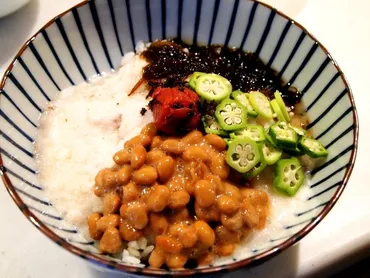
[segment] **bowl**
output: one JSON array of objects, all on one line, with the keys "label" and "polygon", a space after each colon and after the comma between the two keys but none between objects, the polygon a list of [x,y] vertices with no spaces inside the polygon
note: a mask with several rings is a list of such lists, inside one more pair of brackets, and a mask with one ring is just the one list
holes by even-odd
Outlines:
[{"label": "bowl", "polygon": [[[303,27],[279,11],[261,2],[248,0],[186,0],[150,0],[121,1],[101,0],[84,2],[66,11],[49,22],[22,47],[7,70],[1,82],[0,113],[1,146],[0,173],[8,191],[24,215],[43,233],[61,247],[94,264],[105,268],[144,275],[184,275],[207,274],[235,269],[260,263],[270,258],[296,243],[307,234],[320,222],[336,203],[347,183],[355,162],[358,138],[358,120],[352,93],[342,72],[327,50]],[[219,44],[257,53],[264,62],[275,70],[290,86],[298,88],[303,94],[302,100],[311,121],[308,126],[329,151],[328,160],[312,172],[312,180],[308,188],[308,196],[299,202],[292,210],[289,222],[257,248],[244,250],[227,259],[202,268],[181,270],[150,269],[127,265],[115,259],[99,254],[93,242],[85,239],[81,233],[63,219],[45,195],[42,185],[38,182],[33,155],[33,145],[40,113],[46,108],[48,101],[54,99],[62,89],[87,81],[90,77],[117,69],[123,54],[134,50],[137,42],[176,37],[193,44]]]}]

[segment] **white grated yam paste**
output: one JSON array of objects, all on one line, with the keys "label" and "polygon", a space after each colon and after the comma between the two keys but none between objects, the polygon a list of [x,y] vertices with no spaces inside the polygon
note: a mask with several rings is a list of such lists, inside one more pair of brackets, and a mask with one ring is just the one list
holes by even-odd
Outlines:
[{"label": "white grated yam paste", "polygon": [[134,53],[128,53],[122,60],[122,66],[117,72],[96,78],[89,83],[85,83],[63,90],[56,99],[49,104],[49,109],[40,116],[38,135],[35,145],[36,159],[40,182],[43,186],[50,201],[61,213],[66,220],[87,236],[87,217],[94,212],[100,212],[102,208],[102,200],[94,195],[92,190],[95,176],[99,170],[113,165],[112,155],[122,147],[124,141],[138,134],[143,126],[152,121],[152,114],[148,110],[143,117],[140,113],[141,109],[147,106],[146,91],[136,93],[128,98],[128,94],[142,75],[142,69],[147,63]]}]

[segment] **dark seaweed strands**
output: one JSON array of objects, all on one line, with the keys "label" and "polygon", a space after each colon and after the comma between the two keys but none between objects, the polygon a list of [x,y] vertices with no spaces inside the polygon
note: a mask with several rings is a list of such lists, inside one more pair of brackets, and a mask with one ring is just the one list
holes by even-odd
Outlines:
[{"label": "dark seaweed strands", "polygon": [[259,90],[269,96],[278,90],[282,93],[282,96],[288,105],[294,105],[300,101],[301,94],[295,89],[285,87],[285,84],[272,69],[268,67],[253,53],[246,53],[241,50],[227,48],[215,45],[203,46],[188,45],[180,41],[177,40],[173,41],[155,41],[142,55],[149,63],[144,70],[143,78],[147,81],[169,87],[184,82],[187,76],[196,71],[215,73],[225,77],[231,82],[234,90],[251,91]]}]

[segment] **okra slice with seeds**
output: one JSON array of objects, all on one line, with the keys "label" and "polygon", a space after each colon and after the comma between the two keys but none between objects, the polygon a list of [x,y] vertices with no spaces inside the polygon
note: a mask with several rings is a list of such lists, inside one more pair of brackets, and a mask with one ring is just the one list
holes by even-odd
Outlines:
[{"label": "okra slice with seeds", "polygon": [[271,108],[270,102],[266,96],[260,92],[256,91],[251,91],[249,94],[249,100],[252,106],[257,113],[261,116],[266,119],[272,119],[273,117],[273,112]]},{"label": "okra slice with seeds", "polygon": [[256,142],[262,142],[266,140],[263,127],[258,125],[255,125],[247,124],[245,128],[240,130],[238,130],[231,134],[231,137],[242,137],[251,139],[255,141]]},{"label": "okra slice with seeds", "polygon": [[196,83],[199,77],[206,74],[207,73],[201,72],[194,72],[191,77],[189,81],[189,85],[194,91],[196,87]]},{"label": "okra slice with seeds", "polygon": [[206,134],[214,134],[222,136],[224,136],[228,135],[228,133],[222,129],[217,120],[214,116],[208,115],[204,115],[202,118],[202,120]]},{"label": "okra slice with seeds", "polygon": [[307,134],[307,130],[304,129],[299,127],[294,126],[289,123],[288,126],[294,130],[295,130],[298,135],[301,136],[305,136]]},{"label": "okra slice with seeds", "polygon": [[269,134],[276,143],[277,146],[282,148],[291,149],[296,149],[298,141],[298,136],[296,132],[291,128],[290,128],[286,122],[279,122],[277,123],[272,125],[269,129]]},{"label": "okra slice with seeds", "polygon": [[253,178],[257,176],[265,169],[267,165],[261,160],[249,171],[248,172],[243,174],[243,176],[245,179],[249,179]]},{"label": "okra slice with seeds", "polygon": [[268,129],[265,129],[264,134],[267,142],[268,142],[275,147],[277,147],[277,143],[276,140],[271,137],[269,133],[270,132],[270,128],[266,128]]},{"label": "okra slice with seeds", "polygon": [[249,94],[247,93],[245,93],[239,90],[238,90],[231,93],[232,98],[233,98],[241,103],[247,110],[247,115],[254,118],[258,116],[258,114],[253,108],[249,100]]},{"label": "okra slice with seeds", "polygon": [[214,101],[218,102],[226,98],[228,98],[232,91],[232,86],[230,82],[225,78],[219,75],[213,74],[205,74],[198,77],[196,81],[195,90],[198,95],[202,98],[209,101]]},{"label": "okra slice with seeds", "polygon": [[302,185],[305,177],[302,168],[298,159],[294,157],[289,159],[282,159],[278,161],[276,167],[275,172],[275,176],[273,182],[273,187],[279,192],[284,195],[292,196],[296,194],[299,189]]},{"label": "okra slice with seeds", "polygon": [[328,152],[322,144],[317,140],[311,138],[305,137],[303,137],[299,142],[299,148],[306,154],[313,158],[323,157],[328,155]]},{"label": "okra slice with seeds", "polygon": [[224,100],[216,107],[215,116],[222,129],[226,131],[232,131],[242,129],[246,126],[247,122],[247,115],[246,108],[236,100],[232,100],[228,98]]},{"label": "okra slice with seeds", "polygon": [[226,156],[226,160],[229,166],[241,173],[245,173],[252,169],[260,161],[261,157],[259,149],[257,143],[250,139],[244,138],[236,138],[230,142],[227,152]]},{"label": "okra slice with seeds", "polygon": [[260,148],[262,156],[262,160],[268,165],[272,165],[276,163],[281,157],[283,152],[282,151],[282,150],[274,146],[269,142],[268,141],[263,144],[260,144]]}]

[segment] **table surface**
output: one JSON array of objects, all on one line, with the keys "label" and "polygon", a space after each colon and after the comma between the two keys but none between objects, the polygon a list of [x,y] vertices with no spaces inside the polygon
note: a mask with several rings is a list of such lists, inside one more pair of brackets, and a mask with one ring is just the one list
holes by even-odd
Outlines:
[{"label": "table surface", "polygon": [[[358,111],[361,127],[357,160],[350,180],[339,201],[325,219],[308,235],[297,244],[271,260],[259,266],[227,275],[229,277],[241,277],[247,274],[251,277],[288,277],[327,276],[339,271],[345,267],[369,255],[370,245],[370,187],[366,181],[366,175],[368,159],[366,155],[370,155],[370,144],[366,143],[370,138],[370,123],[370,96],[367,85],[370,60],[370,18],[368,14],[370,7],[370,1],[366,0],[349,1],[344,0],[264,0],[302,24],[325,45],[340,65],[352,88]],[[0,277],[12,278],[81,277],[123,277],[120,275],[97,271],[81,259],[68,253],[48,239],[27,220],[13,202],[3,186],[0,186]],[[17,12],[0,20],[0,74],[2,75],[10,61],[22,44],[50,19],[80,1],[76,0],[51,1],[47,0],[32,0],[29,4]]]}]

